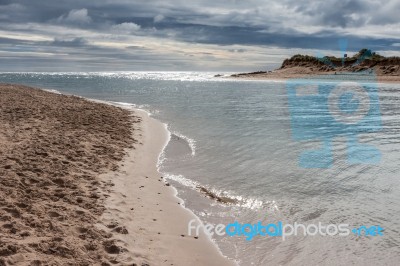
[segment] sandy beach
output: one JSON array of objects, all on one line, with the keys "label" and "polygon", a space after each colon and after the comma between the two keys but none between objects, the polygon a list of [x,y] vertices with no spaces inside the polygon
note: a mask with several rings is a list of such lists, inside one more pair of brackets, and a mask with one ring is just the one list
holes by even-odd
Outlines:
[{"label": "sandy beach", "polygon": [[[248,73],[244,73],[234,74],[226,78],[232,79],[253,80],[262,80],[281,81],[285,81],[291,79],[316,79],[320,78],[329,77],[329,79],[342,80],[346,80],[350,77],[352,79],[357,79],[357,75],[359,80],[365,80],[366,75],[355,73],[348,73],[344,72],[343,74],[333,71],[317,71],[307,67],[293,67],[286,69],[280,69],[272,71],[264,71]],[[375,81],[379,83],[386,83],[395,84],[400,83],[400,75],[384,75],[380,73],[376,73],[377,75],[373,77]]]},{"label": "sandy beach", "polygon": [[23,86],[2,84],[0,88],[1,125],[0,130],[0,171],[2,176],[0,194],[0,265],[7,265],[202,265],[233,265],[232,261],[227,260],[203,232],[198,238],[187,236],[187,223],[195,218],[191,212],[182,207],[182,202],[175,196],[176,192],[157,171],[158,156],[168,141],[168,132],[163,124],[150,117],[144,111],[123,109],[108,104],[98,103],[74,96],[61,95]]}]

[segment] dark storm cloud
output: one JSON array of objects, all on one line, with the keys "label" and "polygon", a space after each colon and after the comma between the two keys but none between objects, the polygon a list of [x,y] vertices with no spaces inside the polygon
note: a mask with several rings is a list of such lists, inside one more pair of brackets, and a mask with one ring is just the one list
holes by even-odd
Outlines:
[{"label": "dark storm cloud", "polygon": [[311,34],[303,33],[293,30],[288,29],[287,32],[268,32],[262,27],[250,27],[228,26],[222,27],[171,22],[172,23],[165,23],[158,28],[164,30],[156,34],[162,35],[170,30],[175,32],[175,38],[187,42],[211,44],[226,45],[230,45],[234,44],[245,45],[278,46],[288,48],[325,49],[335,50],[339,49],[338,41],[345,38],[349,43],[348,49],[355,50],[365,46],[374,49],[390,49],[390,45],[397,42],[395,38],[375,38],[346,35],[333,31],[321,31]]},{"label": "dark storm cloud", "polygon": [[371,7],[368,3],[368,1],[354,0],[343,0],[341,1],[297,1],[293,1],[292,4],[298,12],[302,13],[306,15],[315,17],[316,21],[323,25],[332,26],[336,26],[345,27],[351,25],[361,26],[361,25],[365,24],[368,18],[371,14]]}]

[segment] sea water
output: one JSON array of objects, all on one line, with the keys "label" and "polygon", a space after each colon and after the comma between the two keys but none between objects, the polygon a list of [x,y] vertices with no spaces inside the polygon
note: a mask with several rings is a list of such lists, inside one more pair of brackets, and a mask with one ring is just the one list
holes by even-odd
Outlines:
[{"label": "sea water", "polygon": [[[345,223],[351,226],[378,225],[384,228],[384,236],[305,236],[301,234],[283,240],[278,237],[257,237],[247,242],[244,237],[214,236],[216,242],[223,253],[243,265],[331,265],[341,264],[372,265],[377,264],[396,265],[400,258],[400,85],[379,84],[378,89],[382,127],[380,131],[362,135],[362,141],[379,149],[382,155],[378,164],[349,164],[346,158],[348,150],[345,137],[339,136],[332,138],[334,160],[332,166],[325,168],[304,168],[299,165],[299,157],[303,151],[321,146],[320,140],[298,141],[293,139],[286,81],[249,81],[214,77],[215,73],[189,72],[118,72],[110,73],[0,73],[0,82],[24,84],[95,99],[128,104],[147,110],[154,117],[167,124],[172,136],[161,157],[160,171],[178,191],[178,196],[184,200],[185,206],[194,212],[204,223],[227,224],[236,221],[253,224],[258,221],[291,223],[336,224]],[[202,191],[225,200],[227,204],[208,198]]]}]

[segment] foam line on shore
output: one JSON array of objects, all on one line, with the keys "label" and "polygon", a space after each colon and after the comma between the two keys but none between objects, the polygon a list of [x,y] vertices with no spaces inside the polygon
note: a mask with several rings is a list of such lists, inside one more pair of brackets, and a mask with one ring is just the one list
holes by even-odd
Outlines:
[{"label": "foam line on shore", "polygon": [[196,152],[196,141],[193,139],[184,135],[179,132],[175,131],[174,131],[170,134],[173,136],[179,139],[186,141],[186,142],[190,148],[192,157],[195,156]]}]

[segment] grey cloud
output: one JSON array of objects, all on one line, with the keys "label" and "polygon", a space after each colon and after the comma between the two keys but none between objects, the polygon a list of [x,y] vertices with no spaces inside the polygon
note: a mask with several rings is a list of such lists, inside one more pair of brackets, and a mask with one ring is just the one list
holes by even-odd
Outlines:
[{"label": "grey cloud", "polygon": [[81,37],[76,37],[78,38],[68,39],[63,39],[55,38],[54,41],[49,44],[49,45],[54,46],[74,47],[81,47],[87,45],[88,41]]},{"label": "grey cloud", "polygon": [[232,52],[233,53],[243,53],[247,51],[244,49],[229,49],[228,51]]},{"label": "grey cloud", "polygon": [[125,47],[125,48],[134,50],[138,50],[147,49],[146,47],[140,46],[139,46],[132,45],[130,46]]},{"label": "grey cloud", "polygon": [[24,44],[28,42],[21,40],[17,39],[9,38],[0,37],[0,44],[9,44],[9,45]]},{"label": "grey cloud", "polygon": [[[71,56],[62,60],[75,60],[79,62],[93,62],[93,67],[115,60],[128,67],[157,59],[166,66],[179,64],[184,65],[188,64],[188,58],[195,54],[207,55],[214,60],[219,60],[207,52],[184,52],[181,57],[155,50],[134,43],[121,49],[113,49],[94,44],[98,41],[117,43],[133,36],[139,37],[143,40],[173,41],[189,45],[194,43],[206,51],[208,45],[216,45],[231,52],[232,57],[239,53],[243,56],[251,56],[251,49],[239,48],[230,45],[267,47],[281,47],[289,50],[299,48],[319,50],[339,50],[338,39],[348,38],[349,50],[357,50],[364,47],[383,51],[393,49],[395,43],[400,43],[400,34],[387,37],[380,36],[380,32],[367,32],[370,26],[392,25],[400,24],[397,13],[400,7],[398,0],[391,0],[381,3],[371,0],[338,0],[334,1],[282,0],[265,1],[261,0],[235,1],[197,0],[190,1],[178,0],[173,1],[157,0],[140,1],[116,0],[83,1],[79,0],[34,0],[0,0],[0,28],[4,34],[0,36],[0,51],[39,51],[45,50],[50,52],[67,54]],[[25,39],[18,40],[18,34],[25,34]],[[38,40],[29,40],[29,37],[38,37]],[[43,62],[49,62],[50,58],[43,58]],[[64,28],[51,29],[55,25]],[[311,28],[321,26],[324,30]],[[357,29],[363,30],[361,35]],[[167,59],[174,63],[166,63]]]},{"label": "grey cloud", "polygon": [[162,21],[165,17],[161,14],[159,14],[155,16],[153,20],[155,22],[153,23],[158,23]]},{"label": "grey cloud", "polygon": [[90,16],[88,14],[88,10],[85,8],[81,8],[83,9],[74,9],[69,11],[68,13],[61,16],[56,20],[61,23],[81,24],[87,24],[92,22],[92,20]]},{"label": "grey cloud", "polygon": [[292,2],[298,12],[311,16],[315,17],[318,22],[324,25],[332,26],[336,27],[337,26],[344,27],[352,25],[360,26],[364,24],[367,20],[368,16],[370,16],[370,5],[368,1],[354,0],[330,1],[317,1],[304,1]]},{"label": "grey cloud", "polygon": [[[258,0],[242,1],[217,1],[205,0],[183,1],[179,0],[173,1],[152,0],[144,2],[116,0],[112,1],[83,1],[73,0],[63,1],[43,0],[39,1],[23,0],[14,0],[12,4],[26,7],[29,11],[24,19],[20,16],[21,22],[44,22],[64,16],[73,10],[88,10],[92,19],[98,23],[107,21],[117,24],[125,22],[136,22],[131,20],[132,17],[148,18],[147,25],[140,26],[152,26],[168,17],[183,23],[194,22],[205,25],[218,24],[213,26],[248,26],[252,25],[265,26],[272,22],[277,22],[291,19],[289,11],[293,11],[306,16],[314,17],[322,25],[333,26],[364,25],[367,21],[374,23],[381,20],[376,16],[384,18],[379,12],[392,2],[380,3],[370,0],[348,0],[326,1],[322,0],[312,1],[299,0],[267,1]],[[11,4],[10,0],[2,1],[1,5]],[[298,21],[301,25],[304,21]]]},{"label": "grey cloud", "polygon": [[130,22],[122,22],[124,23],[114,25],[112,26],[111,27],[112,30],[117,33],[121,33],[123,34],[125,33],[130,34],[139,31],[141,27],[138,24]]}]

